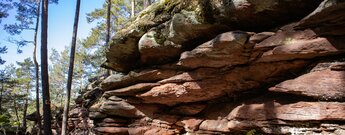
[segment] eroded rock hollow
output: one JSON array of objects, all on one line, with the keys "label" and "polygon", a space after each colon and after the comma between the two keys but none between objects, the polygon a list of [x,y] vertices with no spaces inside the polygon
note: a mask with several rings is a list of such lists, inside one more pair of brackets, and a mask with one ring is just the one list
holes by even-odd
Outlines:
[{"label": "eroded rock hollow", "polygon": [[98,134],[163,135],[186,134],[241,134],[248,133],[281,134],[334,134],[341,135],[345,134],[345,80],[345,1],[341,0],[225,0],[164,0],[154,4],[142,12],[122,30],[116,34],[106,55],[107,61],[103,66],[117,72],[107,77],[103,77],[91,81],[78,101],[80,107],[75,109],[73,116],[77,117],[78,109],[84,121],[94,121],[86,128],[91,128]]}]

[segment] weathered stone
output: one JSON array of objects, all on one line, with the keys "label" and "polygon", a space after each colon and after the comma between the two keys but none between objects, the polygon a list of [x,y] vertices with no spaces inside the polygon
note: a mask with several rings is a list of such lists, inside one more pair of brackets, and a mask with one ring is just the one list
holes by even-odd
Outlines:
[{"label": "weathered stone", "polygon": [[249,104],[240,106],[236,108],[229,114],[228,119],[231,120],[235,119],[246,120],[257,121],[277,119],[289,121],[326,121],[330,120],[339,121],[345,121],[345,114],[342,112],[345,111],[345,104],[336,102],[300,102],[288,104],[284,104],[282,105],[276,102],[272,101],[271,102],[267,102],[259,104]]},{"label": "weathered stone", "polygon": [[191,45],[185,44],[183,43],[185,43],[191,40],[205,36],[205,38],[210,35],[214,36],[222,30],[219,29],[226,26],[205,23],[198,14],[199,11],[190,11],[182,10],[180,13],[174,14],[170,22],[169,29],[169,33],[167,39],[177,44],[184,44],[184,45],[189,46]]},{"label": "weathered stone", "polygon": [[212,40],[201,45],[194,49],[194,50],[182,53],[179,62],[176,64],[185,67],[191,68],[208,67],[213,67],[217,68],[218,67],[231,66],[235,65],[244,64],[248,62],[250,54],[249,54],[251,47],[249,44],[245,44],[249,36],[246,32],[235,31],[221,34]]},{"label": "weathered stone", "polygon": [[179,117],[172,115],[154,115],[156,116],[147,117],[137,120],[130,125],[129,124],[130,130],[129,128],[129,133],[134,135],[139,134],[151,135],[152,134],[167,134],[171,135],[175,134],[179,134],[181,129],[174,127],[173,127],[179,118]]},{"label": "weathered stone", "polygon": [[[193,79],[193,77],[187,79],[188,81],[183,82],[183,78],[180,83],[169,83],[158,86],[153,88],[150,91],[136,96],[142,99],[144,103],[156,103],[163,104],[171,106],[181,103],[186,103],[202,101],[209,100],[223,96],[238,91],[242,91],[251,89],[258,88],[263,84],[261,83],[267,83],[271,81],[277,81],[274,79],[279,79],[279,75],[280,76],[287,72],[291,70],[297,70],[305,66],[307,64],[303,61],[295,61],[291,62],[262,63],[255,64],[247,67],[241,67],[233,69],[234,70],[219,72],[222,74],[215,78],[207,78],[207,76],[201,76],[203,75],[207,75],[209,74],[197,73],[194,74],[202,75],[198,78],[206,78],[208,79],[197,80],[188,80],[188,79]],[[202,72],[206,70],[198,70],[195,72]]]},{"label": "weathered stone", "polygon": [[[250,28],[256,30],[260,30],[266,28],[272,28],[287,22],[294,21],[301,18],[309,13],[322,1],[320,0],[309,0],[295,4],[298,1],[292,0],[277,1],[269,0],[265,0],[264,2],[248,1],[230,1],[226,2],[219,0],[214,1],[214,0],[199,1],[191,0],[178,0],[174,1],[163,1],[154,5],[155,9],[149,9],[138,16],[132,24],[118,33],[111,44],[109,51],[106,55],[107,59],[106,67],[119,71],[127,72],[141,64],[140,61],[140,55],[137,43],[142,36],[152,27],[159,29],[166,29],[169,34],[168,37],[162,38],[162,43],[166,41],[171,41],[178,45],[182,45],[191,43],[196,39],[207,40],[211,37],[227,30],[244,29]],[[171,25],[166,25],[161,28],[161,23],[171,22]],[[145,54],[142,61],[146,62],[149,57]],[[162,55],[155,55],[156,59]],[[168,55],[170,58],[174,53]]]},{"label": "weathered stone", "polygon": [[106,118],[101,120],[102,123],[126,123],[129,121],[123,118],[120,118],[112,117],[110,118]]},{"label": "weathered stone", "polygon": [[[336,39],[328,38],[319,38],[308,40],[299,40],[291,39],[290,41],[286,41],[283,45],[275,47],[274,49],[266,52],[263,55],[258,61],[261,62],[282,61],[284,60],[303,59],[309,59],[321,56],[333,55],[336,54],[343,53],[345,49],[345,46],[343,46],[343,42],[344,37],[340,37]],[[341,41],[336,41],[336,40],[340,40]]]},{"label": "weathered stone", "polygon": [[130,134],[128,132],[128,128],[122,127],[97,127],[93,129],[97,132],[99,133],[97,134],[107,134],[111,135],[110,134],[122,135],[126,135]]},{"label": "weathered stone", "polygon": [[179,56],[182,51],[182,46],[174,43],[170,41],[163,41],[165,40],[161,33],[157,33],[156,31],[149,31],[149,32],[142,36],[140,40],[138,45],[139,47],[139,51],[141,55],[140,60],[141,58],[141,63],[145,65],[154,64],[167,63],[165,62],[170,61],[175,58]]},{"label": "weathered stone", "polygon": [[135,95],[136,93],[149,90],[154,87],[160,85],[157,83],[140,83],[138,84],[124,88],[117,89],[115,90],[107,91],[103,94],[104,95],[102,96],[107,98],[113,96],[128,96]]},{"label": "weathered stone", "polygon": [[293,0],[281,0],[283,1],[267,0],[260,1],[252,0],[235,0],[229,1],[215,0],[211,0],[209,3],[205,2],[206,4],[210,4],[213,9],[213,14],[209,13],[213,16],[215,22],[220,22],[234,28],[245,30],[259,31],[266,30],[275,26],[286,23],[295,21],[302,18],[315,9],[319,5],[322,0],[307,0],[302,2]]},{"label": "weathered stone", "polygon": [[336,71],[345,71],[345,63],[338,63],[340,64],[335,64],[330,67],[331,70]]},{"label": "weathered stone", "polygon": [[156,115],[155,115],[153,120],[152,121],[152,125],[162,125],[164,124],[170,126],[174,125],[180,118],[180,116],[174,115],[158,114]]},{"label": "weathered stone", "polygon": [[96,103],[91,106],[90,106],[88,110],[92,112],[96,112],[99,111],[100,108],[102,104],[103,99],[102,101],[100,101]]},{"label": "weathered stone", "polygon": [[121,124],[117,123],[97,123],[96,126],[99,127],[126,127],[126,124],[122,124],[121,122]]},{"label": "weathered stone", "polygon": [[134,106],[147,117],[151,117],[151,118],[156,116],[156,115],[161,113],[164,108],[164,107],[161,106],[156,104],[135,104]]},{"label": "weathered stone", "polygon": [[112,96],[108,98],[109,101],[113,101],[118,102],[125,100],[121,98],[116,96]]},{"label": "weathered stone", "polygon": [[211,68],[201,68],[194,71],[188,72],[186,72],[182,73],[166,79],[160,81],[158,82],[162,84],[171,83],[180,83],[194,81],[199,81],[205,79],[207,79],[216,78],[218,74],[219,76],[219,69]]},{"label": "weathered stone", "polygon": [[183,103],[194,102],[213,99],[214,98],[219,97],[224,94],[224,91],[229,88],[228,87],[225,81],[220,81],[223,79],[207,79],[209,80],[204,80],[196,82],[186,82],[181,85],[172,83],[166,84],[152,88],[151,90],[143,94],[136,96],[142,99],[143,99],[145,103],[156,103],[168,105],[174,105],[179,103]]},{"label": "weathered stone", "polygon": [[183,105],[175,107],[171,109],[170,113],[184,115],[194,115],[200,113],[204,108],[205,110],[206,106],[205,104],[190,104],[186,105]]},{"label": "weathered stone", "polygon": [[[345,4],[343,0],[325,0],[322,4],[320,0],[264,0],[260,1],[250,0],[160,0],[134,17],[125,25],[125,29],[119,31],[113,39],[107,55],[107,64],[108,68],[128,73],[127,75],[119,74],[106,78],[97,78],[82,94],[85,101],[78,102],[77,108],[83,106],[89,107],[89,115],[93,120],[85,120],[92,124],[85,126],[84,111],[75,109],[71,111],[70,128],[76,131],[83,131],[93,127],[97,134],[131,134],[135,135],[176,134],[250,134],[254,133],[271,134],[343,134],[345,127],[345,103],[343,103],[345,90],[344,80],[345,68],[344,64],[345,42]],[[252,32],[243,32],[234,30],[244,30]]]},{"label": "weathered stone", "polygon": [[308,96],[323,100],[341,100],[345,99],[345,71],[338,71],[325,70],[321,71],[318,71],[309,73],[301,76],[295,79],[286,81],[279,84],[269,89],[271,91],[289,93],[300,95]]},{"label": "weathered stone", "polygon": [[281,30],[277,32],[276,33],[275,35],[271,36],[268,38],[259,43],[254,46],[254,49],[261,49],[265,48],[272,49],[275,47],[280,46],[286,44],[293,43],[297,41],[306,41],[312,39],[313,39],[318,36],[317,35],[314,31],[310,29],[300,30],[294,30],[294,28],[293,27],[297,24],[290,24],[281,28]]},{"label": "weathered stone", "polygon": [[141,58],[140,57],[139,49],[138,48],[137,44],[139,40],[138,37],[127,37],[124,39],[117,39],[119,40],[114,39],[113,43],[111,43],[108,54],[107,52],[106,54],[107,62],[102,66],[121,72],[127,72],[131,69],[132,69],[137,65],[138,65],[137,59]]},{"label": "weathered stone", "polygon": [[106,100],[102,105],[100,109],[100,113],[101,112],[108,115],[112,115],[126,117],[132,118],[143,117],[144,115],[144,114],[135,108],[135,107],[128,103],[124,101],[112,101]]},{"label": "weathered stone", "polygon": [[178,131],[172,130],[161,128],[160,128],[153,126],[141,126],[139,127],[135,127],[129,128],[128,132],[129,132],[130,135],[174,135],[179,133]]},{"label": "weathered stone", "polygon": [[109,90],[121,88],[136,84],[137,83],[143,83],[147,82],[150,83],[158,81],[164,79],[168,78],[175,75],[177,71],[169,70],[152,69],[148,69],[140,72],[131,72],[127,75],[126,76],[112,75],[104,80],[103,82],[102,80],[101,86],[102,90],[107,91]]},{"label": "weathered stone", "polygon": [[92,119],[100,119],[108,117],[107,116],[107,115],[100,112],[89,112],[89,118]]},{"label": "weathered stone", "polygon": [[274,35],[276,33],[272,32],[260,32],[262,33],[258,33],[253,35],[249,38],[249,42],[252,43],[259,43],[264,40]]},{"label": "weathered stone", "polygon": [[182,120],[177,122],[176,124],[183,127],[188,131],[194,131],[199,130],[199,126],[203,120],[199,119],[191,118],[183,118]]},{"label": "weathered stone", "polygon": [[229,132],[230,131],[228,127],[228,120],[224,119],[220,120],[207,120],[203,121],[199,127],[200,130],[211,131]]},{"label": "weathered stone", "polygon": [[95,99],[101,95],[102,94],[102,90],[100,88],[96,87],[97,88],[92,89],[94,90],[88,91],[83,95],[84,98],[89,99]]},{"label": "weathered stone", "polygon": [[341,0],[324,0],[314,11],[300,21],[296,27],[296,28],[300,29],[305,28],[311,28],[317,33],[320,35],[335,35],[333,36],[345,35],[345,26],[344,28],[345,22],[345,17],[344,19],[345,13],[343,12],[345,9],[345,2]]}]

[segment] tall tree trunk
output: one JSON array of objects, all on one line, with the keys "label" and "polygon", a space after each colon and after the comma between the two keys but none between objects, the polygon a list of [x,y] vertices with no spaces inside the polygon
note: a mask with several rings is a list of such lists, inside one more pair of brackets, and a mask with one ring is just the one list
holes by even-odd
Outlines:
[{"label": "tall tree trunk", "polygon": [[28,102],[29,96],[29,90],[30,88],[29,87],[30,83],[28,83],[27,90],[26,89],[27,98],[26,96],[25,101],[23,113],[22,128],[25,132],[26,131],[27,125],[26,117],[27,115]]},{"label": "tall tree trunk", "polygon": [[40,17],[40,8],[41,0],[38,0],[37,7],[36,21],[34,37],[34,42],[33,59],[35,67],[35,75],[36,93],[36,121],[37,131],[37,135],[41,135],[42,134],[41,129],[42,126],[41,121],[40,112],[39,95],[39,65],[37,61],[37,55],[36,57],[37,49],[37,38],[39,25]]},{"label": "tall tree trunk", "polygon": [[48,0],[43,0],[42,3],[42,12],[41,31],[41,63],[42,89],[43,109],[43,115],[44,125],[43,123],[44,131],[44,135],[50,135],[52,134],[51,125],[51,118],[52,120],[51,111],[51,105],[49,88],[49,84],[48,65],[48,41],[47,43],[48,37]]},{"label": "tall tree trunk", "polygon": [[152,1],[150,0],[144,0],[143,5],[144,3],[144,9],[145,9],[152,4]]},{"label": "tall tree trunk", "polygon": [[[111,23],[111,0],[108,0],[107,11],[107,16],[106,29],[107,33],[106,38],[106,43],[105,41],[106,47],[109,47],[110,35],[111,35],[110,31],[111,27],[110,21]],[[107,69],[107,71],[106,75],[109,76],[111,74],[111,70],[109,69]]]},{"label": "tall tree trunk", "polygon": [[131,17],[134,17],[135,15],[135,0],[131,0]]},{"label": "tall tree trunk", "polygon": [[[106,29],[107,33],[106,38],[106,46],[109,46],[110,36],[110,31],[111,25],[110,27],[111,17],[111,0],[108,0],[107,11],[107,18]],[[131,0],[133,1],[135,0]]]},{"label": "tall tree trunk", "polygon": [[13,96],[13,101],[15,113],[15,115],[17,119],[18,124],[16,130],[16,134],[18,134],[18,127],[21,125],[20,122],[18,111],[18,109],[16,101],[17,99],[16,100],[15,96]]},{"label": "tall tree trunk", "polygon": [[1,85],[0,98],[0,112],[2,109],[2,99],[4,87],[4,83],[2,79]]},{"label": "tall tree trunk", "polygon": [[69,106],[71,94],[71,90],[73,73],[74,65],[75,54],[76,46],[76,41],[78,29],[79,16],[80,6],[80,0],[77,0],[75,15],[73,30],[72,42],[71,47],[70,58],[68,75],[67,86],[66,92],[67,94],[65,102],[64,110],[63,114],[62,129],[62,135],[67,135],[67,125],[69,109]]}]

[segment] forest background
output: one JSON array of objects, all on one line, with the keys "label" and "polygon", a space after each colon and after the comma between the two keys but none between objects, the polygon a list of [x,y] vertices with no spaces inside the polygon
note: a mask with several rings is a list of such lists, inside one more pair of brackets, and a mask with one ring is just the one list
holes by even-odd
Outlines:
[{"label": "forest background", "polygon": [[[36,110],[35,75],[35,64],[33,58],[35,27],[36,14],[39,13],[37,6],[38,0],[2,0],[0,3],[0,88],[0,125],[1,131],[11,132],[30,131],[34,124],[33,122],[26,121],[25,117],[30,114],[34,113]],[[107,26],[107,1],[97,0],[98,1],[82,0],[81,2],[79,28],[75,55],[71,96],[73,101],[86,86],[88,79],[96,77],[106,73],[107,71],[99,66],[105,61]],[[48,29],[49,84],[51,103],[53,116],[63,109],[66,92],[66,87],[69,63],[71,41],[75,7],[75,1],[67,0],[50,0],[49,8]],[[148,6],[145,0],[136,0],[134,8],[131,0],[111,0],[111,18],[110,37],[114,36],[118,30],[124,27],[123,25],[131,18],[133,10],[135,15]],[[36,53],[38,63],[40,63],[40,53]],[[37,38],[37,45],[40,45],[40,35]],[[41,113],[42,115],[42,108],[39,109]],[[71,107],[75,103],[71,102]],[[149,1],[150,4],[155,1]],[[39,47],[37,51],[40,52]],[[41,87],[39,90],[41,94]]]}]

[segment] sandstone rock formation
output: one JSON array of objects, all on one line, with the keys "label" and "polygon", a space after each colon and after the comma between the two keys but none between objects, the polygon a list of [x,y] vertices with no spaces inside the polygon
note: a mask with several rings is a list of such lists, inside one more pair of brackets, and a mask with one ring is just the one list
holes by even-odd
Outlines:
[{"label": "sandstone rock formation", "polygon": [[145,10],[123,30],[117,33],[107,54],[107,61],[104,66],[122,73],[116,73],[106,78],[91,82],[83,95],[83,106],[88,108],[89,118],[93,120],[93,130],[97,134],[165,135],[182,134],[231,134],[251,132],[269,134],[345,134],[345,63],[345,2],[341,0],[326,0],[322,2],[317,0],[283,0],[279,1],[269,0],[258,1],[254,0],[180,0],[170,1],[166,0],[157,3]]}]

